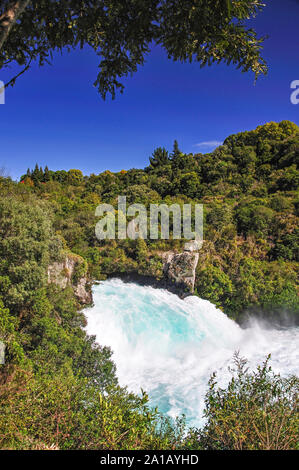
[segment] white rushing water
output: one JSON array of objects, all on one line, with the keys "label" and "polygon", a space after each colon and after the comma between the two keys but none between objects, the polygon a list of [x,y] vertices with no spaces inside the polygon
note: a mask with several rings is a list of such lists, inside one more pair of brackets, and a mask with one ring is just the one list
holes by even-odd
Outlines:
[{"label": "white rushing water", "polygon": [[240,351],[240,356],[248,358],[251,368],[262,362],[270,352],[273,371],[286,375],[293,373],[299,375],[298,347],[299,341],[299,328],[277,329],[267,329],[256,322],[244,330],[208,301],[193,296],[182,300],[177,296],[165,290],[142,286],[132,283],[125,283],[118,279],[111,279],[93,287],[94,307],[84,310],[88,321],[87,333],[95,335],[99,344],[111,347],[120,384],[127,385],[129,390],[139,394],[141,387],[148,392],[152,406],[157,406],[161,412],[173,417],[185,413],[188,424],[198,426],[202,424],[202,414],[207,383],[211,374],[216,371],[220,385],[226,385],[231,376],[228,369],[235,351]]}]

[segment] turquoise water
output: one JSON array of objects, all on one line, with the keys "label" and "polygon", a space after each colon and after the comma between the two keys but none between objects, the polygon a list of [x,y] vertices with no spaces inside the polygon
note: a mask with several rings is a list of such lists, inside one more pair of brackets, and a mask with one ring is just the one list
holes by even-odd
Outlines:
[{"label": "turquoise water", "polygon": [[96,335],[98,343],[112,348],[120,384],[128,386],[129,390],[139,394],[141,387],[148,392],[153,406],[157,406],[161,412],[173,417],[185,413],[189,425],[201,426],[205,394],[208,380],[213,371],[217,371],[220,384],[225,385],[231,376],[228,370],[234,352],[239,350],[242,356],[248,357],[251,367],[262,361],[271,352],[273,369],[283,374],[295,373],[299,374],[298,348],[299,338],[299,328],[293,328],[282,330],[266,329],[256,323],[244,330],[209,302],[193,296],[182,300],[175,295],[164,290],[141,286],[133,283],[125,283],[118,279],[111,279],[93,287],[94,307],[85,310],[88,322],[87,333]]}]

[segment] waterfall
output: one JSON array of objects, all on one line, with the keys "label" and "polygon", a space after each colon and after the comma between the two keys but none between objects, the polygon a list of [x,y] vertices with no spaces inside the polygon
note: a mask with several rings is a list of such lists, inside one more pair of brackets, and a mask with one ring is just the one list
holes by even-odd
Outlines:
[{"label": "waterfall", "polygon": [[207,385],[210,375],[216,370],[220,386],[225,386],[231,376],[228,369],[235,351],[240,351],[240,355],[246,357],[252,367],[263,361],[268,354],[272,353],[271,362],[272,368],[283,375],[299,372],[298,348],[299,328],[277,329],[267,329],[256,322],[246,329],[241,328],[210,302],[194,296],[183,299],[165,290],[124,282],[118,279],[111,279],[93,287],[94,307],[85,310],[87,321],[87,332],[96,336],[98,344],[111,346],[120,384],[139,394],[141,387],[148,392],[151,404],[158,407],[160,411],[172,417],[185,414],[189,425],[199,426],[203,423],[202,416]]}]

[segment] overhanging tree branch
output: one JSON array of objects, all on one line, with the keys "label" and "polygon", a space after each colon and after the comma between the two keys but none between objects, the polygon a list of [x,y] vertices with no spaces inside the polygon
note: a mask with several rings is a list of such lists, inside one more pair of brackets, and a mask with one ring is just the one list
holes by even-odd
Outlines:
[{"label": "overhanging tree branch", "polygon": [[175,0],[63,0],[59,1],[47,0],[0,0],[0,70],[10,63],[15,63],[26,68],[6,85],[14,84],[16,78],[24,73],[29,68],[27,64],[30,57],[41,66],[48,62],[54,51],[69,51],[77,47],[90,46],[100,58],[98,75],[94,84],[104,99],[109,92],[114,99],[116,91],[124,88],[120,79],[136,72],[140,66],[144,66],[145,58],[150,51],[153,43],[160,45],[166,52],[168,57],[181,62],[197,62],[202,66],[220,63],[233,64],[245,72],[251,71],[257,76],[268,71],[261,54],[263,38],[259,38],[254,30],[247,27],[245,20],[254,17],[264,6],[261,0],[201,0],[200,2]]},{"label": "overhanging tree branch", "polygon": [[31,0],[18,0],[16,1],[11,1],[8,3],[6,11],[0,16],[0,50],[1,50],[12,28],[20,16],[28,5]]},{"label": "overhanging tree branch", "polygon": [[6,88],[10,86],[14,86],[15,82],[17,79],[19,77],[29,69],[32,61],[32,59],[31,57],[28,63],[24,68],[22,71],[12,78],[9,82],[4,85],[4,88]]}]

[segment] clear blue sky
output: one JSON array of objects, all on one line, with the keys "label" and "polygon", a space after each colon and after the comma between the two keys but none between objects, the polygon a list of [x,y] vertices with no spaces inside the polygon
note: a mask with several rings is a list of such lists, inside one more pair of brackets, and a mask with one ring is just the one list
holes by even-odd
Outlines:
[{"label": "clear blue sky", "polygon": [[[269,75],[259,79],[255,87],[253,74],[243,74],[234,68],[222,65],[201,69],[198,64],[179,64],[168,60],[161,48],[154,48],[145,65],[131,78],[125,80],[125,92],[113,101],[109,99],[104,103],[92,85],[97,73],[98,57],[91,51],[79,51],[54,57],[53,65],[40,68],[35,66],[18,80],[15,86],[6,92],[6,105],[0,105],[0,122],[1,150],[0,163],[13,178],[17,178],[36,163],[54,170],[61,169],[80,168],[85,174],[98,173],[106,169],[117,171],[134,167],[143,169],[155,147],[164,145],[171,150],[174,139],[178,140],[182,150],[186,152],[208,152],[214,148],[213,144],[197,145],[203,142],[221,142],[230,134],[250,129],[269,121],[292,120],[299,125],[299,107],[290,103],[290,82],[299,78],[299,36],[298,32],[299,0],[265,0],[269,4],[253,23],[259,34],[269,34],[263,54],[269,64]],[[0,80],[6,81],[13,74],[12,70],[8,72],[0,71]]]}]

